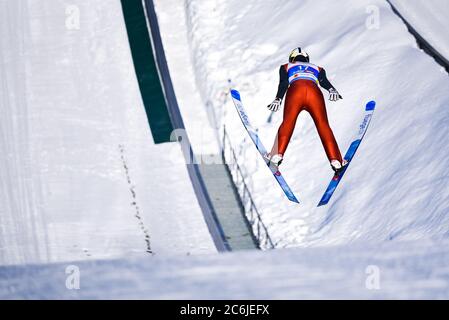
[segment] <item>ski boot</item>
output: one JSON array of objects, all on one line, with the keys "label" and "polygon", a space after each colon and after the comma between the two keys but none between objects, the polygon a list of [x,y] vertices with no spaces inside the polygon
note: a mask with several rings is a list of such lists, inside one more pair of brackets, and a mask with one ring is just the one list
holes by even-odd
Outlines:
[{"label": "ski boot", "polygon": [[339,162],[341,161],[336,160],[332,160],[330,164],[336,175],[343,171],[343,169],[347,166],[348,162],[347,160],[343,159],[342,163]]},{"label": "ski boot", "polygon": [[268,153],[264,157],[268,166],[271,167],[275,168],[277,171],[277,169],[282,162],[283,160],[283,156],[280,154],[278,154],[272,155]]}]

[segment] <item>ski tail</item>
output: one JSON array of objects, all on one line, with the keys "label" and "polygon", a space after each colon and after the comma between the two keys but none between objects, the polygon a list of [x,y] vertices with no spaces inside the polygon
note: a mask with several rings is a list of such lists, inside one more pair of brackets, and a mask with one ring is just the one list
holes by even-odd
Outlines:
[{"label": "ski tail", "polygon": [[[241,99],[240,93],[235,89],[231,89],[230,91],[236,109],[245,128],[259,153],[263,157],[267,154],[267,150],[260,139],[256,130],[252,126],[249,120],[249,118],[243,106]],[[299,201],[296,197],[284,178],[280,171],[276,168],[274,168],[265,162],[276,180],[286,196],[291,202],[299,203]]]},{"label": "ski tail", "polygon": [[348,161],[348,163],[344,169],[339,173],[334,175],[330,182],[319,203],[317,207],[322,206],[327,204],[331,198],[334,192],[348,168],[365,135],[366,132],[376,105],[375,101],[371,101],[366,104],[364,118],[359,126],[359,130],[355,139],[351,143],[344,157],[344,159]]}]

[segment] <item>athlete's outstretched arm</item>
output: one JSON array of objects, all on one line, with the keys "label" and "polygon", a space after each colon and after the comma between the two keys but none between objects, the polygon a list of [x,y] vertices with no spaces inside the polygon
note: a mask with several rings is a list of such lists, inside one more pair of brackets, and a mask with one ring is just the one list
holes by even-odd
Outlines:
[{"label": "athlete's outstretched arm", "polygon": [[281,65],[281,66],[279,70],[279,81],[278,90],[276,95],[276,99],[277,98],[282,100],[288,88],[289,84],[288,78],[288,74],[286,70],[284,65]]},{"label": "athlete's outstretched arm", "polygon": [[328,79],[326,75],[326,72],[324,68],[320,68],[320,71],[318,76],[318,80],[320,84],[320,86],[329,91],[330,97],[329,95],[329,100],[334,101],[338,101],[336,100],[342,99],[342,97]]},{"label": "athlete's outstretched arm", "polygon": [[320,85],[325,89],[329,91],[331,89],[335,89],[335,88],[330,82],[327,77],[326,72],[324,68],[320,68],[320,70],[318,78]]},{"label": "athlete's outstretched arm", "polygon": [[278,89],[275,100],[267,106],[268,109],[274,112],[278,111],[282,102],[282,100],[289,86],[288,75],[287,71],[285,69],[284,65],[282,65],[279,70],[280,79],[279,82]]}]

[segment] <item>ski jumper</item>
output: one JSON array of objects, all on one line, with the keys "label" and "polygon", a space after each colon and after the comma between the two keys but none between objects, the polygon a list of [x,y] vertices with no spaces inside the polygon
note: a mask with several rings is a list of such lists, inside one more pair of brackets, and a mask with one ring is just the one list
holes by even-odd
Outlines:
[{"label": "ski jumper", "polygon": [[324,69],[312,64],[304,62],[293,62],[281,66],[279,71],[280,75],[280,80],[278,90],[276,97],[282,99],[287,91],[284,108],[283,121],[279,128],[275,142],[270,155],[279,154],[284,155],[294,130],[297,118],[301,111],[306,110],[311,116],[314,122],[329,161],[334,160],[342,161],[342,157],[335,138],[328,121],[324,98],[318,84],[322,87],[328,90],[333,88],[326,76],[326,73]]}]

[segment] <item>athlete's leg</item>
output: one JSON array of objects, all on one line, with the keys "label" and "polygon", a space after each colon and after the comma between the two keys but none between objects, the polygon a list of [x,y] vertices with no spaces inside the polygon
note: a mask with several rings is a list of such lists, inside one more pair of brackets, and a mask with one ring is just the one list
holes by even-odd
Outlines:
[{"label": "athlete's leg", "polygon": [[308,89],[307,104],[306,109],[310,114],[314,122],[321,140],[327,156],[329,161],[338,160],[341,164],[342,158],[339,148],[332,130],[330,127],[328,120],[327,113],[323,96],[319,88],[315,86],[316,87]]},{"label": "athlete's leg", "polygon": [[303,102],[305,94],[304,90],[299,84],[293,84],[288,90],[285,102],[283,116],[283,121],[279,128],[273,147],[270,153],[272,155],[279,154],[284,155],[294,130],[297,118],[302,109]]}]

